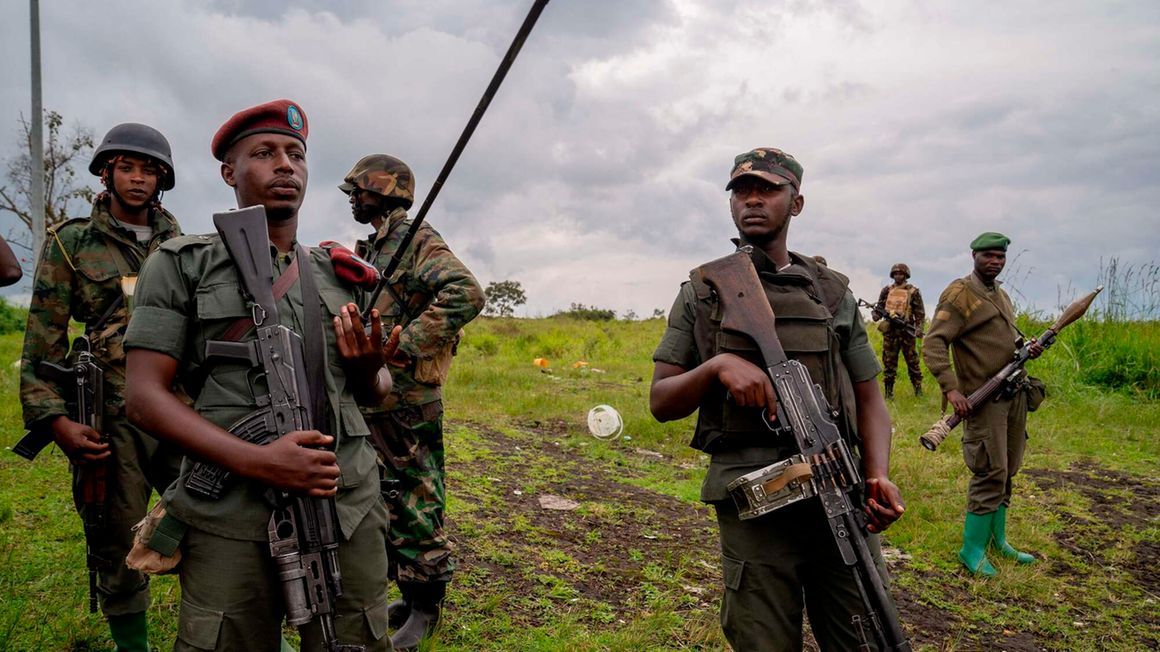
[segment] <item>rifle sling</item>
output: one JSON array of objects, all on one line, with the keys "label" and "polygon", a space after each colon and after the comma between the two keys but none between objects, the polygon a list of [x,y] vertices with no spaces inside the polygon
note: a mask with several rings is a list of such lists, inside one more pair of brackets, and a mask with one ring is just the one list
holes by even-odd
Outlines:
[{"label": "rifle sling", "polygon": [[[298,279],[300,272],[298,255],[279,276],[273,284],[272,288],[275,302],[283,298],[288,291]],[[229,326],[219,340],[235,342],[240,340],[249,330],[253,325],[253,320],[251,316],[247,316],[238,319]]]},{"label": "rifle sling", "polygon": [[310,397],[308,403],[311,421],[314,428],[324,433],[329,430],[325,409],[326,395],[324,384],[325,364],[326,365],[323,326],[320,304],[320,297],[307,250],[298,244],[296,251],[294,268],[299,269],[298,261],[306,271],[301,276],[300,291],[303,304],[303,342],[306,371],[309,382]]}]

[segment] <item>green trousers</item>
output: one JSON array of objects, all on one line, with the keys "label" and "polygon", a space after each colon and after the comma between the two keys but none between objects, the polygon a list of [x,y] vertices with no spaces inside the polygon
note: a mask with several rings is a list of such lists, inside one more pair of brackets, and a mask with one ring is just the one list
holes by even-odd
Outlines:
[{"label": "green trousers", "polygon": [[[103,514],[105,526],[98,531],[86,534],[90,546],[104,562],[97,575],[97,591],[102,611],[107,616],[118,616],[142,612],[150,606],[148,577],[125,566],[125,559],[132,546],[134,533],[130,529],[146,515],[153,490],[162,493],[178,476],[182,457],[171,447],[162,443],[130,423],[123,417],[110,417],[105,420],[105,433],[109,442],[111,455],[106,472]],[[87,508],[83,496],[83,478],[93,467],[72,465],[71,469],[74,504],[83,521]]]},{"label": "green trousers", "polygon": [[[801,651],[802,647],[803,612],[808,612],[812,631],[822,650],[843,652],[858,649],[861,641],[852,623],[852,617],[866,614],[851,570],[844,565],[818,500],[812,499],[790,505],[760,517],[743,521],[738,518],[736,508],[731,502],[715,504],[719,525],[725,590],[722,603],[721,620],[725,636],[734,650],[749,652]],[[878,571],[887,587],[888,577],[877,535],[870,535],[868,543]]]},{"label": "green trousers", "polygon": [[[182,543],[183,558],[180,567],[182,597],[174,652],[209,650],[259,652],[279,652],[285,608],[281,588],[267,542],[228,539],[190,527]],[[387,629],[387,561],[383,551],[387,522],[386,508],[381,503],[374,506],[349,539],[340,541],[338,559],[343,578],[343,596],[337,601],[335,623],[340,643],[365,645],[368,652],[391,650]],[[319,652],[323,650],[320,625],[316,619],[300,628],[303,652]]]},{"label": "green trousers", "polygon": [[894,385],[897,371],[899,354],[901,353],[906,363],[908,375],[913,386],[918,387],[922,384],[922,374],[919,361],[919,356],[916,349],[916,338],[903,334],[896,334],[891,331],[883,335],[882,363],[883,367],[883,380],[886,385]]},{"label": "green trousers", "polygon": [[1012,492],[1012,479],[1021,467],[1027,438],[1026,430],[1027,408],[1025,392],[1017,392],[1012,399],[981,404],[967,419],[964,426],[962,449],[964,460],[972,475],[968,485],[967,510],[972,513],[983,514],[994,512],[1002,505],[1009,505]]}]

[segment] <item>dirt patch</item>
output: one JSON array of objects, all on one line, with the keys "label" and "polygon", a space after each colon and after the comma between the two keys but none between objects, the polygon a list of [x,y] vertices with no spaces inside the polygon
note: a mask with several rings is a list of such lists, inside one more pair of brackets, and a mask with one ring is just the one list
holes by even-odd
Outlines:
[{"label": "dirt patch", "polygon": [[[597,626],[612,626],[650,611],[651,587],[686,597],[675,609],[715,613],[722,590],[715,520],[711,509],[628,483],[646,476],[641,470],[609,461],[597,461],[577,452],[577,446],[592,441],[579,425],[560,420],[520,422],[520,431],[509,435],[478,424],[468,424],[484,449],[462,461],[449,463],[450,489],[467,508],[449,518],[450,530],[457,543],[461,573],[475,573],[481,582],[463,588],[482,597],[494,591],[528,598],[514,608],[516,621],[533,627],[548,621],[565,609]],[[995,625],[965,621],[952,606],[969,604],[978,598],[966,573],[916,569],[905,556],[887,549],[885,557],[893,575],[904,578],[892,591],[912,646],[940,649],[1027,652],[1066,649],[1065,643],[1040,632],[1009,631]],[[1159,488],[1155,483],[1083,463],[1063,472],[1032,469],[1023,472],[1045,491],[1077,490],[1110,515],[1102,530],[1109,538],[1118,527],[1144,527],[1155,518]],[[1071,520],[1057,537],[1062,548],[1078,558],[1100,560],[1105,539],[1090,536],[1090,521],[1060,505],[1059,517]],[[1160,589],[1156,561],[1159,546],[1146,541],[1136,546],[1134,561],[1119,566],[1134,576],[1142,589],[1155,594]],[[580,503],[574,511],[542,509],[538,498],[547,493]],[[937,590],[941,603],[931,605],[899,586],[913,584]],[[462,482],[469,478],[487,478],[491,484],[486,492],[463,492]],[[1079,570],[1057,556],[1049,562],[1048,573],[1075,573]],[[557,598],[545,604],[531,598],[553,592]],[[677,641],[694,649],[702,649],[698,643]],[[639,456],[654,458],[658,454],[642,451]]]}]

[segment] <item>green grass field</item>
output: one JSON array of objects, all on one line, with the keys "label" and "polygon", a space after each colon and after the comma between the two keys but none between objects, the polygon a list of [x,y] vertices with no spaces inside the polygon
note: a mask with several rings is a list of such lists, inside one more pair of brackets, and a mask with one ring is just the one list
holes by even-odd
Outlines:
[{"label": "green grass field", "polygon": [[[450,526],[461,564],[449,597],[444,627],[424,649],[466,651],[725,650],[716,608],[721,586],[712,513],[696,500],[706,458],[687,447],[693,421],[657,424],[646,409],[652,352],[664,322],[547,320],[481,319],[469,326],[446,391]],[[968,476],[954,435],[934,454],[923,449],[916,440],[939,415],[939,399],[932,378],[925,398],[910,397],[903,379],[891,408],[895,431],[892,476],[905,494],[908,513],[886,534],[887,553],[905,628],[918,650],[1139,650],[1160,648],[1158,557],[1160,546],[1156,365],[1160,329],[1154,324],[1079,323],[1062,334],[1058,345],[1030,368],[1049,383],[1049,400],[1029,420],[1030,439],[1024,473],[1017,477],[1008,533],[1014,544],[1040,553],[1040,562],[1024,568],[998,561],[999,577],[985,582],[961,573],[956,558]],[[66,460],[55,450],[31,464],[4,449],[0,461],[0,650],[110,650],[101,617],[88,614],[81,528],[69,498]],[[21,434],[16,367],[21,335],[0,336],[0,448],[10,448]],[[154,582],[154,644],[168,650],[175,628],[179,590],[172,576]],[[624,438],[604,442],[587,434],[585,415],[594,404],[612,404],[625,418]],[[540,506],[545,495],[572,499],[577,507],[563,512]],[[550,360],[549,373],[532,365],[537,356]]]}]

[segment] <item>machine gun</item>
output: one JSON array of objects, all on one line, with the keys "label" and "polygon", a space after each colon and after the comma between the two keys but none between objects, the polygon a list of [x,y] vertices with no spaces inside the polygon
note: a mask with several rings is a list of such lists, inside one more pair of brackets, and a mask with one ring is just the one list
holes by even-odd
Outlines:
[{"label": "machine gun", "polygon": [[[87,425],[99,434],[102,442],[108,441],[103,426],[104,394],[104,371],[91,352],[91,344],[87,336],[83,335],[74,340],[72,350],[75,360],[70,368],[46,361],[37,361],[35,369],[36,376],[64,390],[61,394],[72,397],[65,399],[69,419]],[[109,461],[78,465],[82,521],[86,543],[86,564],[89,580],[89,611],[96,614],[98,607],[97,584],[97,572],[110,566],[110,561],[101,557],[95,552],[95,542],[100,541],[107,525],[105,509],[108,467]],[[53,440],[52,430],[46,423],[28,432],[12,449],[15,453],[31,461]]]},{"label": "machine gun", "polygon": [[691,273],[713,289],[722,310],[721,329],[751,338],[760,351],[777,396],[777,420],[781,427],[791,430],[800,452],[795,456],[737,478],[726,487],[738,507],[740,519],[755,518],[786,505],[816,496],[821,500],[832,533],[844,563],[850,568],[868,617],[854,616],[854,628],[862,634],[864,650],[874,643],[880,650],[910,651],[910,647],[890,605],[890,598],[867,545],[866,518],[853,496],[861,484],[861,473],[847,444],[833,421],[834,414],[819,386],[813,383],[805,366],[787,357],[775,330],[775,317],[749,255],[748,246],[740,251],[697,268]]},{"label": "machine gun", "polygon": [[923,337],[915,325],[909,324],[899,317],[892,315],[878,306],[859,299],[857,305],[870,309],[873,316],[879,319],[885,319],[891,324],[900,329],[908,335],[920,339]]},{"label": "machine gun", "polygon": [[[307,252],[300,246],[297,251],[306,330],[317,329],[316,333],[307,332],[305,346],[300,335],[279,323],[277,306],[272,287],[273,277],[265,208],[258,206],[213,215],[214,224],[236,266],[241,288],[251,301],[256,340],[249,342],[207,341],[206,358],[219,357],[248,361],[265,379],[269,393],[258,398],[259,409],[232,425],[230,432],[251,443],[265,445],[290,432],[322,428],[325,396],[320,377],[324,372],[321,317],[310,319],[310,310],[318,310],[319,300]],[[281,580],[288,622],[297,627],[319,618],[325,647],[328,652],[363,652],[364,646],[339,644],[334,621],[337,598],[342,596],[342,579],[337,556],[339,529],[334,498],[312,498],[273,491],[275,506],[268,525],[270,550]],[[226,472],[209,464],[197,463],[186,484],[189,490],[212,500],[220,496],[227,479]],[[320,383],[313,390],[308,379],[316,375]]]},{"label": "machine gun", "polygon": [[[1023,381],[1024,366],[1030,358],[1031,343],[1025,343],[1016,350],[1012,360],[985,383],[967,397],[971,412],[986,401],[1010,394],[1018,389]],[[1053,324],[1036,340],[1045,350],[1054,344],[1057,334],[1064,328],[1083,316],[1103,287],[1101,284],[1093,291],[1070,304]],[[935,451],[939,445],[963,419],[953,412],[932,425],[928,432],[920,436],[920,443],[928,450]]]}]

